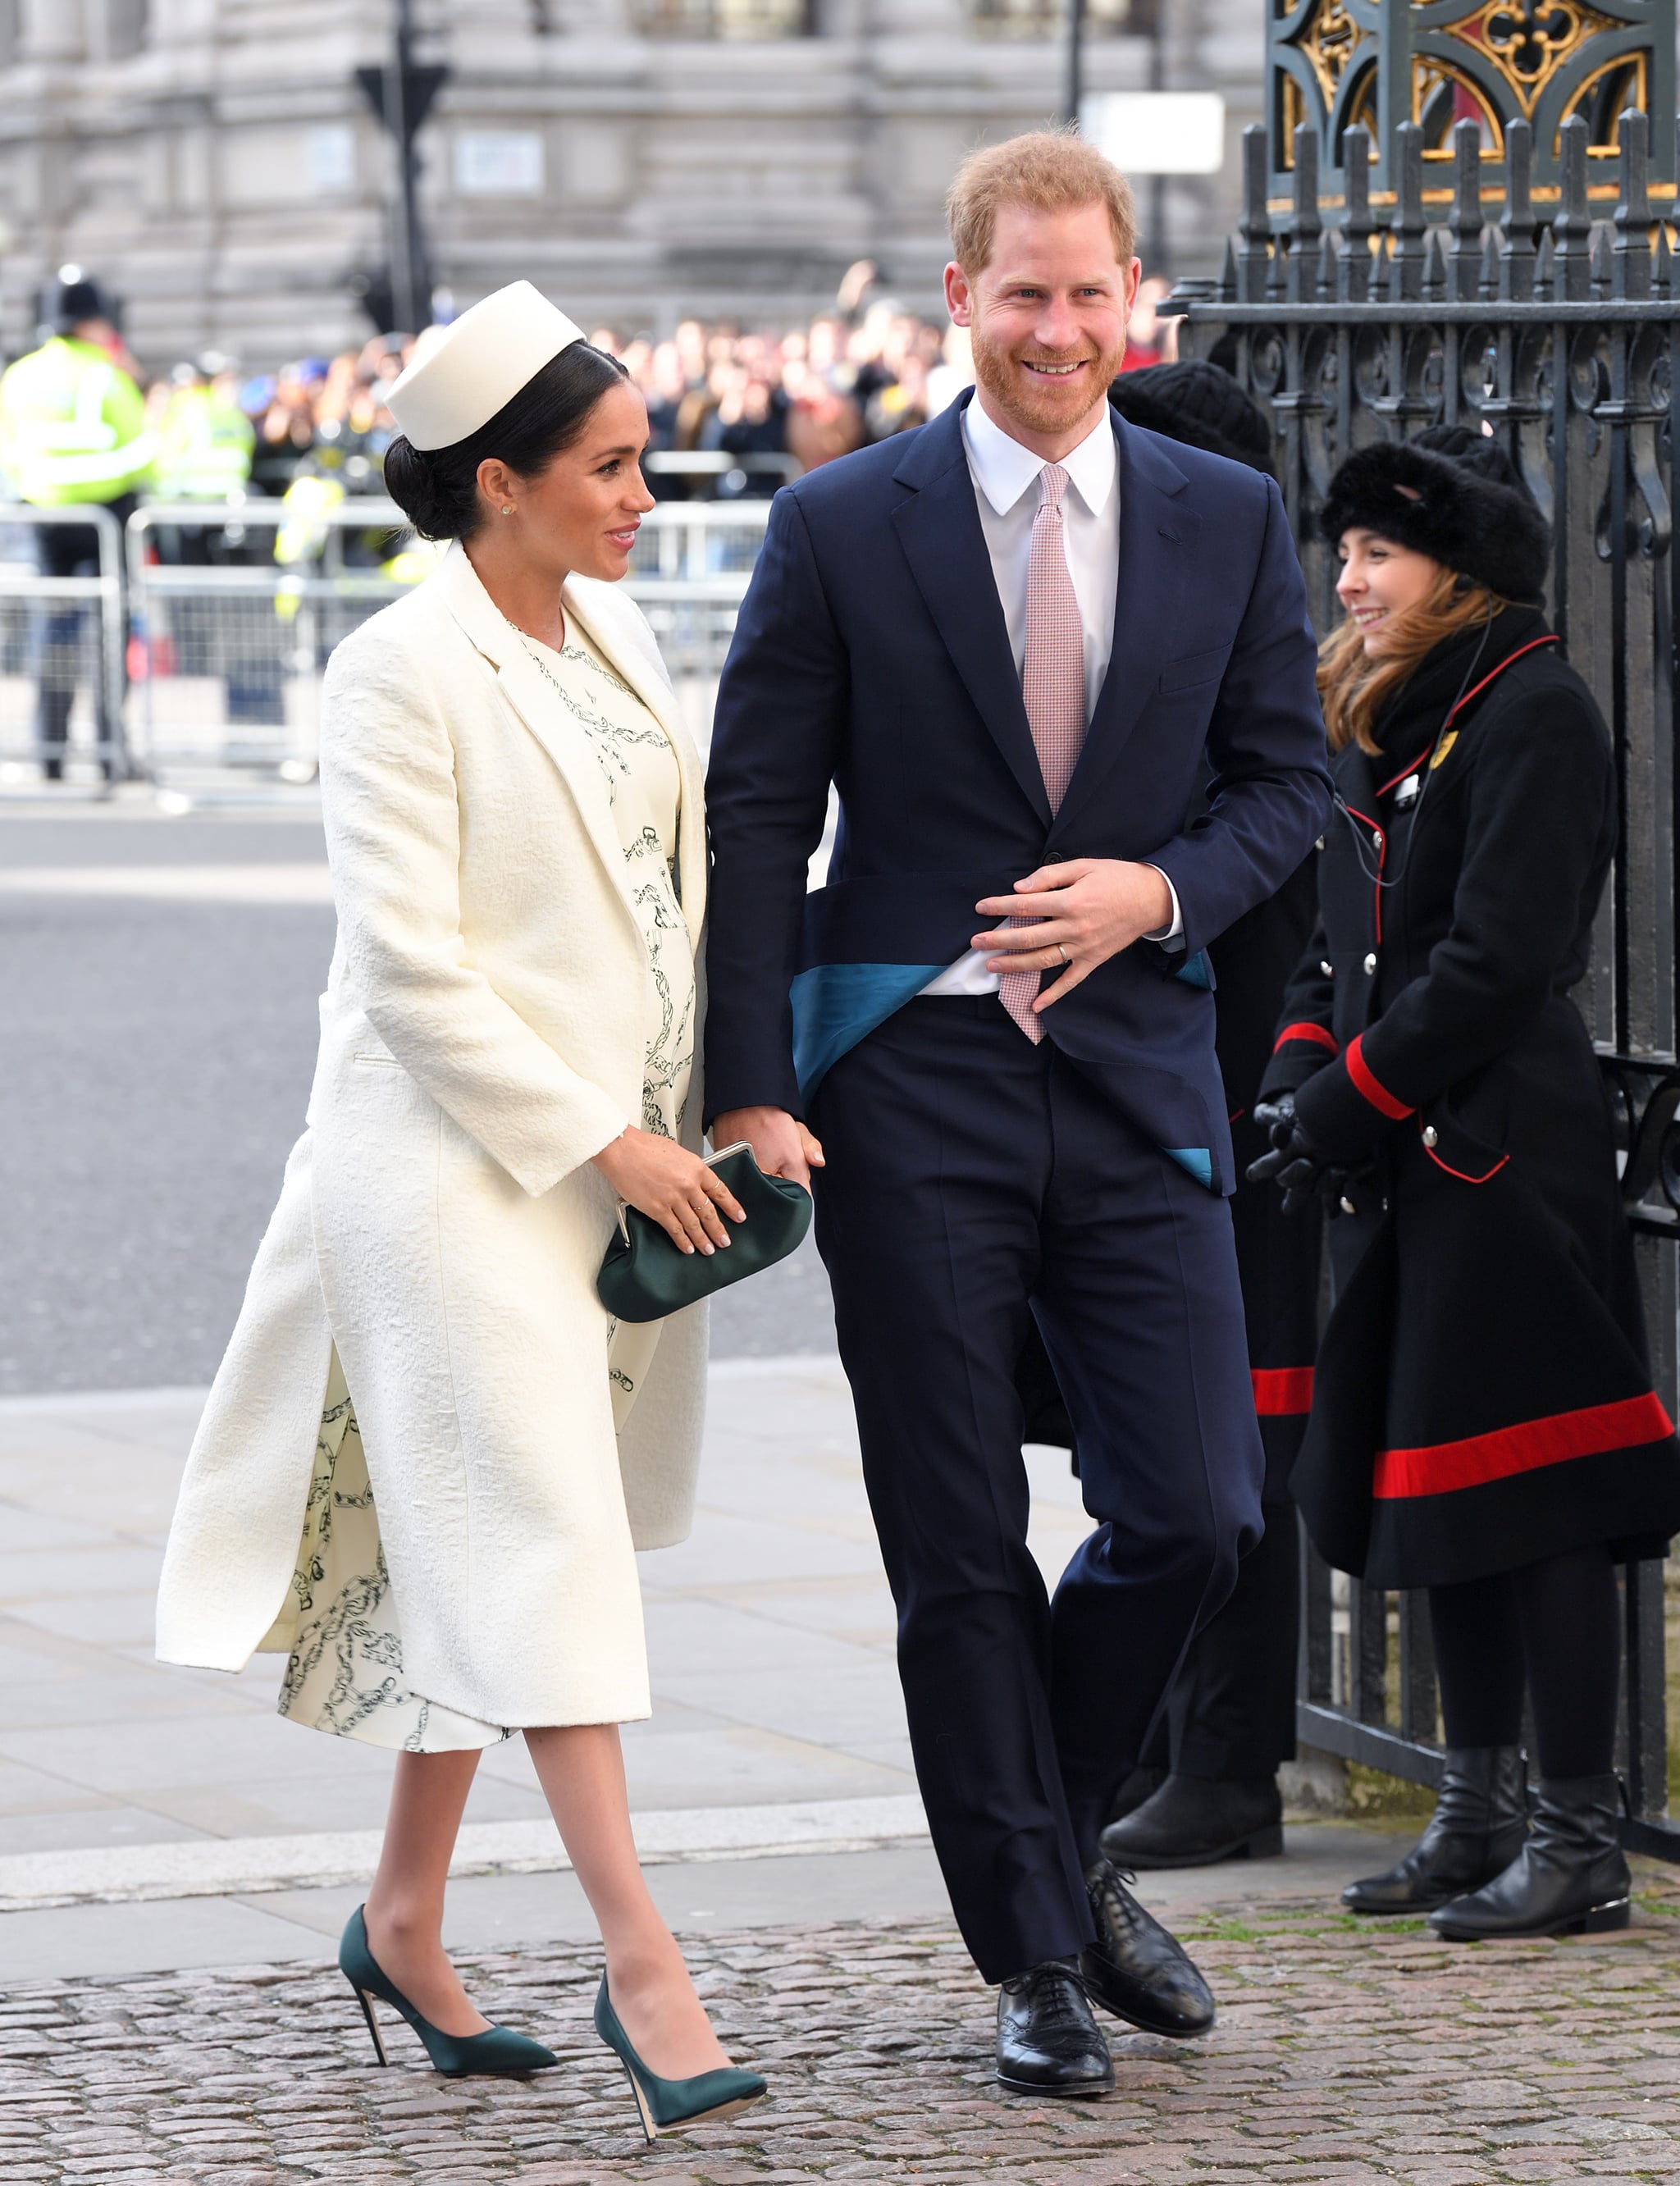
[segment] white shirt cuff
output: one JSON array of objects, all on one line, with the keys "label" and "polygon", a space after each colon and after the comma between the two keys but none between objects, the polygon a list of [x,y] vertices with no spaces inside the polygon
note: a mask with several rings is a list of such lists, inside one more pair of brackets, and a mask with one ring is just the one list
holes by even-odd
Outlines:
[{"label": "white shirt cuff", "polygon": [[1166,928],[1145,935],[1144,939],[1169,949],[1184,946],[1184,923],[1181,908],[1177,892],[1169,877],[1157,866],[1152,866],[1167,883],[1172,903],[1173,916],[1170,924]]}]

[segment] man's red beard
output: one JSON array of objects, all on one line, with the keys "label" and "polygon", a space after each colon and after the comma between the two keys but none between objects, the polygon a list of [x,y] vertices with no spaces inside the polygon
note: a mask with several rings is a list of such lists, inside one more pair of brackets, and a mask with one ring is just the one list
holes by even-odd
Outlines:
[{"label": "man's red beard", "polygon": [[1073,376],[1063,390],[1051,384],[1023,379],[1015,352],[989,342],[977,325],[971,328],[972,355],[977,381],[1006,415],[1028,430],[1044,434],[1064,430],[1095,410],[1106,397],[1109,385],[1120,369],[1125,347],[1123,337],[1109,354],[1092,348],[1083,356],[1076,355],[1033,360],[1067,363],[1089,362],[1087,372]]}]

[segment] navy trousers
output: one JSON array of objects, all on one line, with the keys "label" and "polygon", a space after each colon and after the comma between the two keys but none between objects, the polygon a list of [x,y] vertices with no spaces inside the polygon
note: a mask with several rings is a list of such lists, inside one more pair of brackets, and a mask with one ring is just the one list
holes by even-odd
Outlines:
[{"label": "navy trousers", "polygon": [[[1083,1880],[1114,1790],[1134,1764],[1192,1636],[1230,1592],[1239,1557],[1259,1536],[1262,1466],[1229,1208],[1131,1127],[1052,1043],[1030,1044],[992,996],[913,1001],[831,1068],[812,1107],[827,1161],[816,1182],[816,1234],[834,1292],[839,1345],[856,1406],[865,1481],[899,1616],[899,1660],[918,1778],[956,1920],[983,1976],[992,1982],[1081,1948],[1093,1934]],[[1030,1313],[1038,1321],[1078,1434],[1084,1503],[1095,1524],[1050,1600],[1027,1541],[1028,1498],[1015,1374]]]}]

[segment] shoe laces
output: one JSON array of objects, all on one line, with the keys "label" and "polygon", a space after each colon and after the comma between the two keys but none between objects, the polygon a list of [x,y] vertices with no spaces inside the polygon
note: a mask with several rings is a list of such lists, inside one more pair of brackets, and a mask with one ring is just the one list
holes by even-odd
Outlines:
[{"label": "shoe laces", "polygon": [[[1031,1998],[1038,1991],[1064,1983],[1089,2004],[1095,2000],[1089,1983],[1078,1966],[1054,1960],[1041,1963],[1002,1981],[999,1987],[1010,1996]],[[1067,1999],[1061,1999],[1065,2009]]]}]

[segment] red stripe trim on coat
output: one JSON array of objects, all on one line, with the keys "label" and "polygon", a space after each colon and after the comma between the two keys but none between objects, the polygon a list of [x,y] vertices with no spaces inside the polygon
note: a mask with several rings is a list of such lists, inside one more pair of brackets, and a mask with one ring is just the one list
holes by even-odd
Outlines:
[{"label": "red stripe trim on coat", "polygon": [[1308,1414],[1312,1404],[1314,1369],[1311,1366],[1266,1370],[1251,1370],[1256,1413],[1261,1416],[1285,1416]]},{"label": "red stripe trim on coat", "polygon": [[1655,1393],[1638,1397],[1553,1415],[1442,1445],[1379,1452],[1375,1461],[1373,1494],[1380,1500],[1451,1493],[1578,1458],[1660,1441],[1675,1432],[1666,1411]]},{"label": "red stripe trim on coat", "polygon": [[1355,1088],[1368,1102],[1390,1120],[1402,1119],[1415,1113],[1412,1107],[1401,1102],[1384,1088],[1371,1071],[1363,1057],[1361,1033],[1348,1045],[1345,1057],[1348,1075]]},{"label": "red stripe trim on coat", "polygon": [[1280,1033],[1274,1043],[1274,1054],[1291,1040],[1304,1040],[1323,1045],[1333,1053],[1339,1052],[1339,1045],[1334,1036],[1326,1028],[1313,1023],[1302,1022],[1285,1026]]}]

